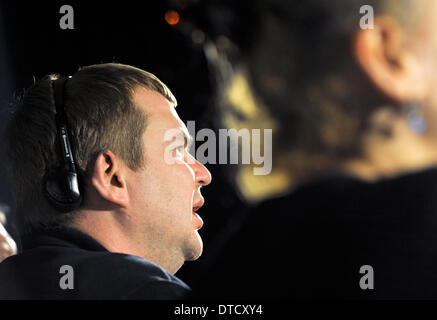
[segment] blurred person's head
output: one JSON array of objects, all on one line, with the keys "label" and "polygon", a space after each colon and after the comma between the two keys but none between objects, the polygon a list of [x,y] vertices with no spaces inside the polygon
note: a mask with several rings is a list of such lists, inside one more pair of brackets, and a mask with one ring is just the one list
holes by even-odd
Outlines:
[{"label": "blurred person's head", "polygon": [[73,153],[80,179],[83,196],[83,201],[78,209],[68,213],[60,213],[49,202],[44,193],[44,185],[47,173],[59,165],[61,156],[57,149],[55,116],[52,82],[59,77],[52,75],[46,76],[29,88],[17,105],[6,127],[4,157],[7,171],[15,202],[15,216],[19,233],[25,234],[65,227],[74,227],[94,237],[110,251],[119,252],[141,256],[175,273],[185,261],[197,259],[202,251],[202,241],[197,231],[203,223],[194,212],[204,203],[199,188],[209,183],[211,178],[207,169],[188,154],[185,140],[173,151],[176,161],[172,164],[163,160],[170,142],[163,139],[167,130],[176,130],[187,137],[187,129],[175,111],[176,100],[168,88],[155,76],[138,68],[119,64],[102,64],[82,68],[67,81],[64,91],[64,102]]},{"label": "blurred person's head", "polygon": [[[321,1],[317,0],[299,1],[266,0],[258,2],[259,22],[252,25],[254,35],[250,42],[243,40],[242,53],[238,61],[256,98],[278,124],[278,129],[274,131],[274,164],[286,168],[294,180],[304,179],[332,169],[344,168],[369,180],[437,164],[437,36],[435,32],[437,17],[437,2],[430,0],[421,1],[403,0],[373,0],[369,1],[345,0]],[[374,7],[374,29],[361,29],[360,21],[364,14],[359,11],[364,4]]]}]

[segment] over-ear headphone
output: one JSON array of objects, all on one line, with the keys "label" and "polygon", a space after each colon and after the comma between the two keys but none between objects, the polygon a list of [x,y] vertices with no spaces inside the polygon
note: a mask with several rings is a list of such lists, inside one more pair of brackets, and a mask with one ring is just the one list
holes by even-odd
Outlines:
[{"label": "over-ear headphone", "polygon": [[67,125],[67,119],[64,106],[64,90],[66,83],[72,76],[68,76],[52,81],[53,93],[55,108],[55,117],[57,134],[56,134],[58,143],[59,151],[61,155],[61,165],[47,173],[44,184],[44,191],[47,198],[53,207],[60,212],[66,213],[74,210],[78,208],[82,201],[82,195],[79,186],[79,179],[75,164],[71,147]]}]

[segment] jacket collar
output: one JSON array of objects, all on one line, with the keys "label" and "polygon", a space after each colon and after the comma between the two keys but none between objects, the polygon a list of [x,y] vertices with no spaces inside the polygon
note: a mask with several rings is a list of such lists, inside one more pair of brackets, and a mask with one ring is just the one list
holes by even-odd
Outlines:
[{"label": "jacket collar", "polygon": [[21,237],[22,251],[26,251],[37,247],[46,246],[75,247],[93,251],[109,251],[92,237],[76,229],[64,227],[57,229],[53,229],[41,232],[25,235]]}]

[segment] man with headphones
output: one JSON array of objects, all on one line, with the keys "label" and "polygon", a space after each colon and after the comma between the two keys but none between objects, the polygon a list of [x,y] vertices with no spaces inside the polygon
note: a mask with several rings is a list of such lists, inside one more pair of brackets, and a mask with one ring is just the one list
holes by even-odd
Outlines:
[{"label": "man with headphones", "polygon": [[[15,201],[15,215],[17,227],[21,236],[22,252],[0,263],[0,299],[165,299],[182,298],[190,291],[189,287],[174,275],[184,262],[197,259],[202,254],[202,241],[198,233],[203,224],[196,211],[205,203],[199,189],[212,181],[208,170],[188,153],[189,131],[175,112],[176,100],[168,88],[152,74],[131,66],[111,63],[84,67],[71,77],[46,76],[29,89],[13,111],[5,129],[4,160]],[[182,139],[169,140],[165,137],[168,132],[177,132]],[[169,152],[173,161],[163,161]]]}]

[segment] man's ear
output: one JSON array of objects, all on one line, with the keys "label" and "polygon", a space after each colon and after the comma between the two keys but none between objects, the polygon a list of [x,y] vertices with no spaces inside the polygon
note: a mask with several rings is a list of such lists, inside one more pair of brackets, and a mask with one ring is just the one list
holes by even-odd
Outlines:
[{"label": "man's ear", "polygon": [[99,154],[95,162],[94,168],[91,180],[92,185],[100,196],[106,200],[122,207],[127,207],[129,198],[128,197],[127,187],[125,179],[125,169],[120,158],[115,155],[112,151],[108,150]]},{"label": "man's ear", "polygon": [[407,49],[406,42],[406,37],[408,36],[398,23],[394,19],[387,17],[380,17],[374,20],[374,29],[359,30],[356,35],[354,53],[357,60],[365,72],[376,86],[391,99],[399,103],[404,103],[410,101],[422,101],[425,89],[425,80],[421,73],[420,61],[413,55],[412,51]]}]

